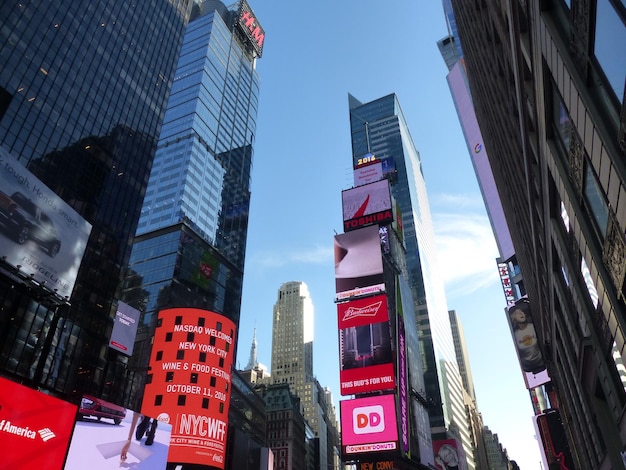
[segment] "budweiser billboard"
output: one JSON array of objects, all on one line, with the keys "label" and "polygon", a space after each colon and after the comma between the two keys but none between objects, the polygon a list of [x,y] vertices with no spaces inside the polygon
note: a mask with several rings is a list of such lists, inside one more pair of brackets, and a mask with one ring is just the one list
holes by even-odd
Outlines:
[{"label": "budweiser billboard", "polygon": [[343,303],[337,304],[338,318],[341,368],[340,373],[341,395],[345,395],[391,389],[395,388],[395,376],[386,295],[376,295]]}]

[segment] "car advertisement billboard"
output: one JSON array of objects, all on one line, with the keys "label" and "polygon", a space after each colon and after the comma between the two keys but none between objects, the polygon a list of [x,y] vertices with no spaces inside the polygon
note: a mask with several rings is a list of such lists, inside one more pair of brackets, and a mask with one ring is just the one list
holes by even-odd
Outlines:
[{"label": "car advertisement billboard", "polygon": [[125,468],[132,468],[136,470],[164,470],[167,465],[167,459],[171,436],[171,425],[114,404],[92,396],[83,396],[75,424],[64,470],[103,470]]},{"label": "car advertisement billboard", "polygon": [[201,464],[223,469],[225,456],[231,384],[231,368],[234,357],[235,325],[231,320],[217,313],[205,310],[189,308],[172,308],[159,312],[142,406],[142,414],[156,417],[161,421],[172,425],[171,440],[168,462],[179,464]]},{"label": "car advertisement billboard", "polygon": [[120,301],[117,308],[111,337],[109,343],[109,347],[127,355],[131,356],[133,352],[134,344],[140,316],[140,311]]},{"label": "car advertisement billboard", "polygon": [[433,449],[435,457],[435,468],[439,470],[447,470],[452,469],[467,470],[466,459],[462,448],[455,439],[446,439],[444,440],[437,440],[433,441]]},{"label": "car advertisement billboard", "polygon": [[387,301],[386,295],[377,295],[337,304],[339,333],[341,395],[347,395],[395,388],[395,377]]},{"label": "car advertisement billboard", "polygon": [[393,222],[393,215],[390,190],[389,185],[389,180],[384,179],[375,182],[342,191],[342,199],[344,230],[346,232],[370,225],[374,225],[387,224]]},{"label": "car advertisement billboard", "polygon": [[70,403],[58,399],[0,377],[0,440],[2,451],[0,467],[8,469],[62,469],[74,423],[77,407]]},{"label": "car advertisement billboard", "polygon": [[335,275],[336,287],[336,300],[346,300],[350,298],[374,294],[385,291],[383,271],[381,245],[378,226],[370,226],[334,236],[334,244]]},{"label": "car advertisement billboard", "polygon": [[7,262],[32,279],[62,297],[70,297],[77,275],[91,230],[91,225],[58,196],[31,173],[6,151],[0,147],[0,254]]},{"label": "car advertisement billboard", "polygon": [[348,455],[375,452],[395,451],[398,446],[398,437],[395,402],[395,398],[393,394],[369,397],[340,401],[342,447],[344,455]]}]

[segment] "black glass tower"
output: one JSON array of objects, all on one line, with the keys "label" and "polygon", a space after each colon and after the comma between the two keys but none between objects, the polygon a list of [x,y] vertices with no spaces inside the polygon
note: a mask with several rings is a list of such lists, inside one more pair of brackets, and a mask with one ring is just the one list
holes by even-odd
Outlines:
[{"label": "black glass tower", "polygon": [[[68,398],[91,392],[119,403],[124,390],[127,357],[108,348],[122,270],[128,259],[154,155],[181,41],[191,8],[188,0],[134,2],[111,0],[80,2],[66,0],[23,2],[8,0],[0,3],[0,144],[2,151],[11,156],[48,187],[92,226],[72,294],[61,298],[32,280],[4,258],[0,264],[0,374]],[[0,238],[0,251],[8,249],[5,238]]]}]

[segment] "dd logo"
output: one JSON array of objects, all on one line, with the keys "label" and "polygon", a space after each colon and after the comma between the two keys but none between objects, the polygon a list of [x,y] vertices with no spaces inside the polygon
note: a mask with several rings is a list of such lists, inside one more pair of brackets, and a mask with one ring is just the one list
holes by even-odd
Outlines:
[{"label": "dd logo", "polygon": [[358,407],[353,409],[353,429],[355,434],[367,434],[383,432],[385,428],[383,407],[380,405],[371,405],[373,406]]}]

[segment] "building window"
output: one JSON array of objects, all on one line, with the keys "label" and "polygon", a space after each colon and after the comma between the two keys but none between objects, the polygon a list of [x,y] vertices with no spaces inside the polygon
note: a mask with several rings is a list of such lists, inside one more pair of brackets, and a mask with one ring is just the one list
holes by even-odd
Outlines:
[{"label": "building window", "polygon": [[591,166],[588,162],[585,166],[584,185],[584,192],[585,200],[600,232],[602,238],[606,237],[606,233],[608,222],[608,207],[603,193]]},{"label": "building window", "polygon": [[[598,62],[619,102],[623,104],[625,80],[626,62],[626,55],[622,46],[626,43],[626,18],[620,16],[620,6],[617,6],[613,3],[620,3],[616,0],[597,0],[594,50],[594,54]],[[623,13],[625,6],[622,0],[621,10]]]}]

